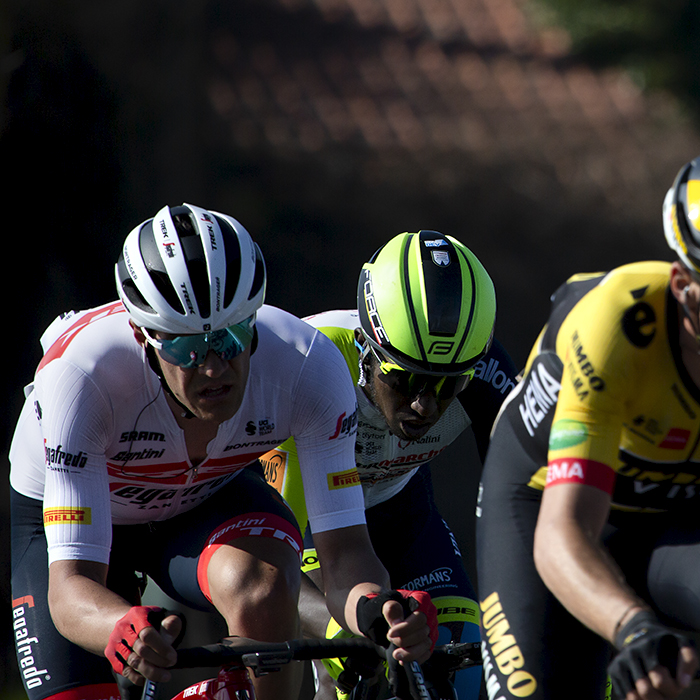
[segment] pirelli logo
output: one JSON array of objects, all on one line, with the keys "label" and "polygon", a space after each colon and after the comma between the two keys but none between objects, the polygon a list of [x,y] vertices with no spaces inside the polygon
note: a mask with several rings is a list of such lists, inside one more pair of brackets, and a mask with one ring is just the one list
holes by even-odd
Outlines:
[{"label": "pirelli logo", "polygon": [[356,468],[341,472],[333,473],[327,475],[329,490],[335,490],[353,486],[360,484],[360,478]]},{"label": "pirelli logo", "polygon": [[43,511],[43,520],[45,526],[60,524],[91,524],[91,508],[57,508],[48,508]]}]

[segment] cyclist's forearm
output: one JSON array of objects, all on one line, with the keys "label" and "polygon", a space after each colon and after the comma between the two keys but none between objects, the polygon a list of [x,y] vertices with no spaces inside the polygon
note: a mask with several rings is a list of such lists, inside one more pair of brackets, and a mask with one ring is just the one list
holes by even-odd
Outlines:
[{"label": "cyclist's forearm", "polygon": [[299,609],[303,636],[318,639],[325,638],[330,616],[324,595],[311,578],[306,574],[302,574],[299,601]]},{"label": "cyclist's forearm", "polygon": [[343,613],[346,627],[355,634],[362,635],[357,620],[357,605],[361,597],[365,596],[371,593],[379,593],[389,587],[388,580],[386,585],[382,586],[372,583],[361,583],[352,588],[348,593],[346,599]]},{"label": "cyclist's forearm", "polygon": [[358,630],[355,611],[359,597],[389,588],[390,580],[387,571],[374,552],[365,525],[359,525],[331,531],[315,533],[314,540],[321,565],[326,603],[331,614],[341,626],[357,634]]},{"label": "cyclist's forearm", "polygon": [[93,653],[103,655],[111,633],[118,620],[130,610],[130,604],[118,595],[106,588],[101,581],[101,575],[95,573],[94,568],[79,574],[70,562],[57,562],[51,565],[48,601],[52,618],[59,632],[72,642]]},{"label": "cyclist's forearm", "polygon": [[567,610],[584,624],[602,637],[612,642],[620,623],[635,611],[648,607],[626,583],[620,570],[602,546],[588,535],[574,521],[558,522],[555,528],[549,527],[538,528],[535,539],[535,561],[538,571],[544,582]]}]

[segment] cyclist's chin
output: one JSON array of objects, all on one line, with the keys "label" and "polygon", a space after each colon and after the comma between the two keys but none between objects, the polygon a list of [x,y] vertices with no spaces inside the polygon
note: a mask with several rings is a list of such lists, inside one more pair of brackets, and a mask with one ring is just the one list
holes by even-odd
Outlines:
[{"label": "cyclist's chin", "polygon": [[243,397],[238,395],[236,391],[231,391],[217,396],[199,394],[188,402],[188,407],[197,418],[209,422],[221,423],[233,417],[239,409],[241,405]]}]

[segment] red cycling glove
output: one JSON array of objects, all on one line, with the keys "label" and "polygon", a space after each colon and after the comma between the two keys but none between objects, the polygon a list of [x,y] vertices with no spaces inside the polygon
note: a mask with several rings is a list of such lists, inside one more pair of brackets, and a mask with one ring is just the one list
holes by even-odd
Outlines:
[{"label": "red cycling glove", "polygon": [[431,646],[432,651],[438,639],[438,629],[437,611],[428,593],[423,591],[412,591],[399,589],[378,594],[372,593],[361,597],[358,602],[356,611],[358,626],[362,633],[377,644],[387,647],[389,643],[386,637],[389,626],[382,613],[383,604],[391,599],[401,603],[405,614],[415,611],[423,612],[426,616],[430,632]]},{"label": "red cycling glove", "polygon": [[121,675],[133,650],[133,644],[139,634],[145,627],[154,625],[149,620],[149,615],[164,612],[163,608],[155,606],[134,606],[116,624],[110,636],[108,644],[105,650],[105,655],[116,672]]}]

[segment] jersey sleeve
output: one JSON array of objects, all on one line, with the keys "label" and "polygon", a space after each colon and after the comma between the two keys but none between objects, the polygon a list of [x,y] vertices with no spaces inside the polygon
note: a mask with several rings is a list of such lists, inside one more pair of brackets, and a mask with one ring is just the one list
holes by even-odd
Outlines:
[{"label": "jersey sleeve", "polygon": [[[357,407],[354,389],[348,368],[342,354],[329,339],[317,330],[303,369],[295,403],[292,433],[297,453],[289,452],[291,460],[298,460],[309,523],[313,532],[318,532],[365,523],[363,494],[355,463],[354,450],[357,427]],[[300,496],[296,483],[297,493],[293,500],[298,503]]]},{"label": "jersey sleeve", "polygon": [[104,396],[93,382],[83,371],[66,361],[57,359],[44,368],[37,380],[34,392],[44,448],[46,476],[44,495],[44,521],[49,553],[49,562],[67,559],[84,559],[108,564],[111,542],[111,514],[105,450],[106,438],[111,429],[111,413]]},{"label": "jersey sleeve", "polygon": [[624,405],[628,395],[634,386],[639,358],[634,346],[627,340],[621,329],[625,310],[610,293],[604,296],[600,288],[587,295],[568,316],[557,336],[557,353],[562,361],[561,386],[550,432],[548,450],[548,466],[545,487],[563,483],[584,483],[612,494],[624,416]]}]

